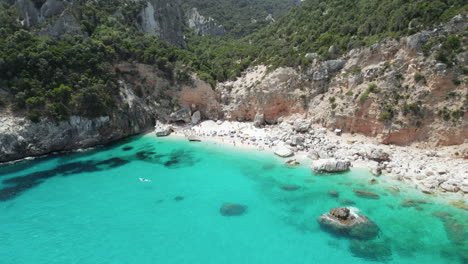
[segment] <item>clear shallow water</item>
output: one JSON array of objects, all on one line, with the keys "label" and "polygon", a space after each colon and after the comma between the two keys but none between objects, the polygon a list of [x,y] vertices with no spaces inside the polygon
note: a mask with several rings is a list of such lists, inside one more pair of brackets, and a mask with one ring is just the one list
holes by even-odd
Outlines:
[{"label": "clear shallow water", "polygon": [[[461,257],[468,250],[466,237],[468,217],[467,212],[454,207],[443,201],[428,197],[401,186],[399,192],[393,192],[386,188],[397,183],[378,178],[378,185],[369,185],[370,174],[359,170],[337,175],[313,175],[307,167],[288,168],[282,165],[281,160],[268,153],[234,149],[203,142],[196,144],[170,139],[157,139],[150,136],[143,136],[107,147],[81,153],[53,156],[43,159],[0,167],[0,263],[139,263],[291,263],[463,263]],[[356,252],[350,250],[350,244],[362,243],[334,236],[321,230],[315,219],[333,207],[340,206],[340,199],[352,200],[357,208],[380,226],[382,235],[375,241],[384,247],[380,254],[355,256]],[[219,209],[224,201],[248,205],[247,214],[235,217],[221,216]],[[380,195],[380,199],[369,199],[358,197],[353,193],[352,188],[372,190]],[[408,207],[400,206],[407,199],[422,199],[427,202]],[[297,191],[286,191],[281,188],[284,184],[301,186]],[[432,214],[441,211],[451,214],[443,219]],[[330,197],[328,190],[339,191],[339,198]],[[138,177],[150,178],[153,182],[140,182]],[[369,243],[361,246],[369,248]]]}]

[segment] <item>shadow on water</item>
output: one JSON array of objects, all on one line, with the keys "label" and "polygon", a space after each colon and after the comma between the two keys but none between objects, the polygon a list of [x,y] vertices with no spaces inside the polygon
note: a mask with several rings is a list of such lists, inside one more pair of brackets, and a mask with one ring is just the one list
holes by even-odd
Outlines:
[{"label": "shadow on water", "polygon": [[[168,153],[160,154],[157,153],[154,144],[146,144],[137,148],[127,143],[139,138],[134,137],[108,146],[104,146],[89,150],[85,152],[63,154],[61,155],[57,154],[27,162],[21,162],[5,166],[0,169],[0,175],[6,175],[10,173],[16,173],[27,169],[44,161],[56,158],[58,162],[62,164],[48,170],[38,171],[6,179],[2,182],[6,187],[0,189],[0,201],[4,201],[13,199],[27,190],[37,186],[44,182],[48,179],[57,176],[65,176],[102,171],[120,167],[134,161],[142,161],[148,163],[157,164],[169,169],[173,169],[193,166],[198,160],[194,158],[192,151],[177,149]],[[114,150],[121,151],[122,155],[102,160],[82,160],[78,161],[78,159],[88,157],[98,152],[106,151],[107,150]]]}]

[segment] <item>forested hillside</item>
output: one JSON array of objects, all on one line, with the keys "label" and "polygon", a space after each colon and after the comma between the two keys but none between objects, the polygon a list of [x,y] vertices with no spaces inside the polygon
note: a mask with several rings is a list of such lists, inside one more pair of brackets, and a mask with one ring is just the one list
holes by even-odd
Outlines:
[{"label": "forested hillside", "polygon": [[[418,0],[414,1],[394,0],[360,0],[356,1],[338,0],[305,0],[299,6],[292,9],[286,16],[275,23],[243,39],[233,39],[226,41],[216,38],[194,38],[189,48],[203,61],[209,66],[211,76],[216,80],[225,80],[238,75],[241,70],[252,64],[266,64],[276,68],[280,66],[306,66],[313,60],[304,56],[308,53],[317,53],[324,58],[335,58],[352,49],[369,45],[387,37],[397,37],[407,35],[448,20],[457,14],[468,11],[468,4],[462,0],[446,0],[436,1]],[[432,41],[431,45],[439,44]]]},{"label": "forested hillside", "polygon": [[[361,0],[357,1],[337,0],[306,0],[281,19],[243,38],[238,37],[261,28],[265,17],[270,13],[275,17],[282,16],[296,0],[217,1],[187,0],[183,2],[184,7],[197,7],[201,13],[214,18],[226,27],[230,33],[225,37],[202,37],[186,32],[187,49],[182,49],[161,40],[153,34],[144,33],[145,18],[150,26],[156,23],[153,14],[147,15],[151,3],[158,4],[158,0],[138,1],[123,0],[119,1],[70,1],[60,16],[52,16],[40,24],[25,27],[25,17],[21,17],[16,7],[5,3],[0,4],[0,89],[4,90],[0,102],[0,107],[8,105],[17,113],[24,113],[32,120],[38,121],[42,116],[65,121],[72,113],[87,116],[99,116],[111,111],[115,101],[119,72],[112,68],[114,64],[122,61],[149,64],[165,73],[170,81],[189,81],[189,72],[195,72],[214,87],[217,81],[225,81],[239,75],[251,65],[268,64],[271,69],[281,66],[306,67],[312,60],[304,57],[306,53],[317,53],[326,59],[336,57],[348,50],[370,44],[389,36],[396,37],[406,35],[447,20],[459,13],[468,11],[466,1],[460,0],[414,1],[392,0]],[[454,51],[461,48],[459,35],[450,38],[434,40],[427,45],[426,50],[437,44],[445,44],[437,59],[449,64]],[[69,19],[58,26],[77,24],[72,33],[52,35],[43,29],[64,18]],[[41,7],[45,1],[35,1],[36,6]],[[162,31],[164,25],[158,25]]]},{"label": "forested hillside", "polygon": [[355,1],[339,0],[306,0],[299,7],[295,8],[285,17],[271,26],[252,36],[250,40],[260,47],[260,60],[270,62],[276,65],[297,65],[305,62],[302,59],[307,52],[314,52],[326,57],[335,57],[351,49],[371,44],[384,38],[390,36],[396,37],[417,32],[429,26],[448,20],[457,14],[468,10],[468,3],[463,0],[441,0],[431,1],[417,0],[413,1],[397,0],[359,0]]},{"label": "forested hillside", "polygon": [[[34,28],[29,29],[21,26],[18,11],[13,7],[0,3],[0,88],[4,89],[11,95],[0,97],[0,107],[10,103],[14,112],[24,112],[32,120],[37,121],[42,117],[48,117],[57,120],[66,120],[72,113],[92,117],[103,115],[111,111],[118,95],[118,72],[114,72],[112,65],[120,61],[129,61],[149,64],[165,73],[167,78],[173,81],[187,79],[187,68],[192,62],[192,55],[165,42],[152,35],[139,32],[132,24],[139,10],[138,2],[128,1],[120,1],[118,5],[111,1],[92,2],[83,1],[73,7],[74,16],[80,21],[82,34],[66,35],[59,39],[55,39],[48,36],[39,36],[34,32]],[[116,14],[117,10],[126,10],[122,13]]]}]

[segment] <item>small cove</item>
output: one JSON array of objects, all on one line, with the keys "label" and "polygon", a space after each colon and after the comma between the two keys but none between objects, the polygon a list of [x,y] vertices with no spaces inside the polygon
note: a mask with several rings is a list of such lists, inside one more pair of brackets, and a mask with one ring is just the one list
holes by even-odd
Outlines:
[{"label": "small cove", "polygon": [[[462,263],[468,249],[466,237],[468,213],[448,204],[446,200],[426,196],[408,187],[383,177],[377,178],[377,184],[368,184],[372,176],[364,170],[355,169],[347,173],[332,175],[314,175],[306,165],[292,168],[283,165],[284,160],[269,153],[221,146],[211,142],[191,143],[181,140],[156,138],[146,135],[108,146],[83,152],[57,155],[0,167],[0,238],[3,242],[0,252],[5,263],[265,263],[376,263]],[[381,235],[373,244],[334,236],[322,230],[315,219],[335,206],[356,206],[380,227]],[[247,211],[243,216],[225,217],[218,212],[223,202],[232,202],[247,205]],[[371,191],[378,195],[378,199],[359,198],[353,190]],[[380,245],[371,251],[358,249],[375,244]],[[330,196],[329,190],[337,191],[338,197]],[[141,182],[138,178],[146,178],[152,182]]]}]

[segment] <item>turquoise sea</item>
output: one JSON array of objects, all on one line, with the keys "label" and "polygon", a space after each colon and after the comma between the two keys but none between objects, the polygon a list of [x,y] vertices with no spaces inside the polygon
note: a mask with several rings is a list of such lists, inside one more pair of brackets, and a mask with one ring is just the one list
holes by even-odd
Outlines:
[{"label": "turquoise sea", "polygon": [[[100,264],[135,263],[179,264],[188,263],[220,264],[241,263],[269,264],[282,263],[294,264],[313,263],[432,263],[464,263],[468,258],[467,226],[468,212],[448,204],[447,200],[429,197],[383,177],[376,178],[378,183],[373,185],[368,183],[372,177],[368,172],[357,169],[347,173],[331,175],[314,175],[306,164],[301,167],[289,168],[283,165],[284,161],[270,153],[236,149],[207,142],[194,143],[168,138],[162,139],[146,135],[129,139],[112,145],[78,153],[60,154],[0,167],[0,264],[96,263]],[[322,230],[315,219],[323,213],[343,204],[358,208],[378,225],[381,231],[379,238],[371,241],[360,241],[334,235]],[[222,216],[219,209],[225,201],[247,205],[246,213],[239,216]],[[377,193],[380,199],[370,199],[356,196],[352,189],[364,189]],[[329,190],[337,191],[340,197],[331,197]],[[152,182],[142,182],[138,178],[146,178]]]}]

